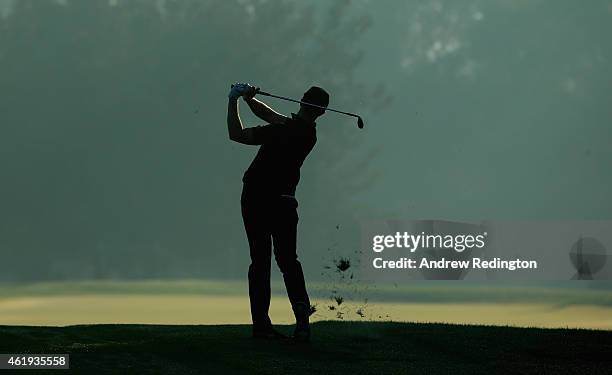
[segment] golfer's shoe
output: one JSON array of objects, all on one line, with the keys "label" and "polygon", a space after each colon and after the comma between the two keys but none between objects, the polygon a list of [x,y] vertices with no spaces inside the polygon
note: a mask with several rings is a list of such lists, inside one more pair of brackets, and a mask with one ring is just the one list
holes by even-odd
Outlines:
[{"label": "golfer's shoe", "polygon": [[273,328],[271,327],[267,327],[269,328],[259,329],[253,329],[252,333],[252,337],[255,339],[274,340],[278,340],[287,339],[288,337],[277,331]]},{"label": "golfer's shoe", "polygon": [[296,318],[296,325],[294,333],[292,337],[294,341],[299,342],[308,342],[310,339],[310,327],[309,323],[310,309],[309,305],[306,303],[297,303],[293,306],[293,310]]}]

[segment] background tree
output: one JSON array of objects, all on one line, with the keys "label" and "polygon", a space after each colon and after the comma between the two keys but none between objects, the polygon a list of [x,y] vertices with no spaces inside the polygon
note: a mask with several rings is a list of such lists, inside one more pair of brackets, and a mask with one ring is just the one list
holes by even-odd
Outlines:
[{"label": "background tree", "polygon": [[[358,98],[379,96],[353,76],[362,54],[357,44],[370,25],[367,15],[352,16],[350,1],[334,2],[325,13],[316,13],[314,7],[293,2],[176,0],[170,1],[51,1],[26,0],[15,2],[15,8],[0,24],[0,111],[2,115],[2,206],[0,247],[5,255],[1,273],[4,279],[40,279],[104,277],[232,277],[242,275],[249,260],[239,212],[240,178],[255,150],[229,143],[225,126],[226,94],[231,81],[251,81],[272,91],[297,97],[312,83],[320,84],[332,92],[332,105],[357,109],[363,105]],[[330,115],[319,128],[320,142],[303,174],[306,184],[299,190],[306,226],[300,242],[315,249],[303,253],[314,260],[323,250],[321,228],[332,228],[335,219],[352,213],[347,200],[363,164],[349,161],[360,142],[351,120]],[[295,106],[279,105],[285,110],[295,110]]]}]

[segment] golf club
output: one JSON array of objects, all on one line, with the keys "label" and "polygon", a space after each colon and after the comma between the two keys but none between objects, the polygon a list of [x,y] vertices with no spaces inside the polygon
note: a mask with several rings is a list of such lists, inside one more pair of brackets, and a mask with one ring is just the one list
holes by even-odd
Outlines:
[{"label": "golf club", "polygon": [[357,124],[358,128],[363,129],[364,127],[364,123],[362,119],[359,115],[352,113],[342,111],[309,103],[294,99],[286,97],[276,95],[266,92],[262,91],[258,88],[256,88],[256,94],[272,97],[279,99],[293,102],[313,107],[342,114],[358,118],[357,119]]}]

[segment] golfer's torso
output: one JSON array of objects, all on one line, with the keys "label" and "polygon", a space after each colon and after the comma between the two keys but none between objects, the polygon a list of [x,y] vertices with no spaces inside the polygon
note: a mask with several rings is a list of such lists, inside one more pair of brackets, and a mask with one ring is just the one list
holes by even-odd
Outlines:
[{"label": "golfer's torso", "polygon": [[277,141],[261,145],[257,154],[244,175],[243,182],[253,189],[262,190],[269,194],[288,195],[294,195],[300,176],[300,169],[304,161],[316,143],[316,128],[307,124],[292,124],[286,126],[295,126],[294,131],[290,132],[288,136]]}]

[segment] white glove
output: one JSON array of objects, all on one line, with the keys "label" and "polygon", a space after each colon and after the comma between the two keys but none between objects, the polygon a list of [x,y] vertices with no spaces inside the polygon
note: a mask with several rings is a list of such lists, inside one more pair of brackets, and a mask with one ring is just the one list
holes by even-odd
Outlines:
[{"label": "white glove", "polygon": [[248,89],[248,85],[243,83],[237,83],[233,84],[230,91],[228,95],[228,97],[232,99],[236,99],[243,95],[247,90]]},{"label": "white glove", "polygon": [[235,83],[232,87],[228,95],[229,98],[236,99],[242,96],[246,99],[251,99],[257,92],[257,88],[249,84],[245,83]]}]

